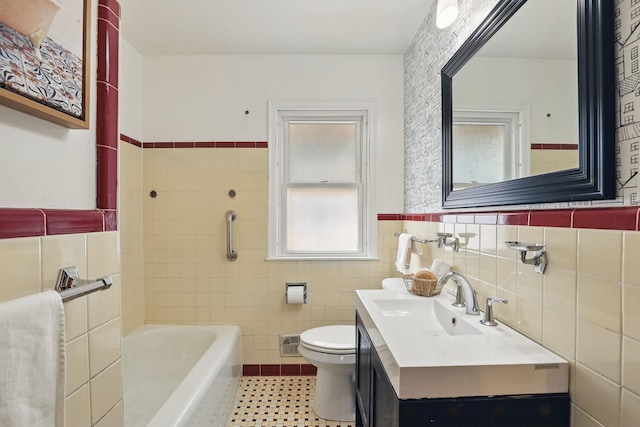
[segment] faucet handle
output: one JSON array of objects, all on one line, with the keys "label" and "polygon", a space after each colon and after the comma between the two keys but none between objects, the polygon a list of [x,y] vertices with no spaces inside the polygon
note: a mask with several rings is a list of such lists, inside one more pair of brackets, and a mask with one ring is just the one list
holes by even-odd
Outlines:
[{"label": "faucet handle", "polygon": [[480,320],[480,324],[481,323],[486,326],[497,326],[498,323],[495,320],[493,310],[493,303],[497,303],[496,302],[505,304],[509,303],[507,299],[489,297],[486,301],[486,306],[485,311],[484,318]]}]

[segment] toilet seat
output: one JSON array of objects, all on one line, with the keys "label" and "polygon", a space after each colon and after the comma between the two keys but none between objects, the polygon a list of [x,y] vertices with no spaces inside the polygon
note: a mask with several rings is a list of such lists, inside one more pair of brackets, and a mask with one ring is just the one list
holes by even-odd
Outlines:
[{"label": "toilet seat", "polygon": [[355,354],[355,326],[351,325],[333,325],[314,328],[304,331],[300,336],[300,345],[312,351],[323,353],[340,355],[349,354]]}]

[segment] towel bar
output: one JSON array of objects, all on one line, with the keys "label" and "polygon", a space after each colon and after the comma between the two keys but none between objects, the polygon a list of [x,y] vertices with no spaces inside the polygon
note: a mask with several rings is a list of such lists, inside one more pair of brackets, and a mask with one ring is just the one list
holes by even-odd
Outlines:
[{"label": "towel bar", "polygon": [[106,290],[113,284],[112,279],[108,277],[97,279],[95,281],[80,279],[78,273],[76,266],[61,269],[59,272],[58,278],[55,289],[60,295],[64,303],[65,302],[92,293],[99,290]]},{"label": "towel bar", "polygon": [[[438,242],[438,239],[433,240],[425,239],[420,239],[414,236],[412,236],[411,239],[412,241],[424,244],[434,243]],[[399,237],[400,235],[400,233],[394,233],[394,237]]]}]

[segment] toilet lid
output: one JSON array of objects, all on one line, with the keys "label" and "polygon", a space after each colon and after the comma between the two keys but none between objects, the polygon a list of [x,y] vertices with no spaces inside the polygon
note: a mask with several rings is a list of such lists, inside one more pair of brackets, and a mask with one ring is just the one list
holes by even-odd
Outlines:
[{"label": "toilet lid", "polygon": [[325,353],[340,354],[348,354],[355,353],[355,326],[351,325],[334,325],[315,328],[304,331],[300,336],[300,342],[302,346],[312,350]]}]

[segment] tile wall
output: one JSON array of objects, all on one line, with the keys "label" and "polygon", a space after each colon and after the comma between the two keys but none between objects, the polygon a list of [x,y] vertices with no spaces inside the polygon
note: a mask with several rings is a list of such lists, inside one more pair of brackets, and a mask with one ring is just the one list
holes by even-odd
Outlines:
[{"label": "tile wall", "polygon": [[54,287],[60,267],[77,266],[81,277],[96,278],[110,275],[114,281],[110,289],[75,299],[64,304],[66,328],[66,417],[68,426],[96,426],[101,427],[123,425],[121,342],[120,290],[120,259],[118,231],[56,235],[32,237],[0,239],[0,276],[4,278],[0,283],[0,302],[55,288]]},{"label": "tile wall", "polygon": [[[400,220],[379,221],[378,261],[306,262],[267,262],[267,143],[234,143],[235,148],[195,148],[192,142],[190,148],[144,148],[143,170],[144,228],[144,301],[146,323],[207,323],[238,324],[243,330],[243,364],[297,364],[306,363],[302,357],[279,357],[278,335],[284,333],[299,333],[309,328],[322,325],[354,322],[354,290],[380,287],[382,279],[393,274],[396,245],[394,233],[400,230]],[[284,292],[286,282],[308,282],[308,305],[286,305]],[[226,237],[225,212],[233,208],[238,215],[234,225],[234,248],[240,254],[236,262],[226,260]],[[122,198],[122,211],[125,216],[128,198]],[[127,149],[121,156],[138,155]],[[233,199],[227,194],[232,188],[237,194]],[[156,190],[157,197],[151,199],[149,192]]]},{"label": "tile wall", "polygon": [[119,151],[119,226],[121,241],[122,311],[122,334],[126,335],[144,324],[144,274],[143,251],[143,198],[142,151],[132,139],[126,138],[126,141],[120,141]]},{"label": "tile wall", "polygon": [[[446,231],[461,236],[462,247],[458,253],[428,245],[421,256],[413,255],[412,268],[428,267],[433,258],[444,259],[467,277],[478,292],[479,301],[482,307],[487,297],[494,296],[509,299],[509,304],[494,306],[498,318],[571,362],[570,392],[572,403],[572,427],[617,426],[630,427],[640,425],[640,313],[637,309],[640,303],[640,266],[637,261],[640,250],[640,233],[635,225],[631,231],[583,228],[531,226],[525,221],[522,226],[474,223],[473,215],[465,215],[456,222],[405,221],[403,227],[413,234],[431,238],[437,231]],[[503,242],[510,240],[545,243],[549,264],[544,275],[535,273],[532,266],[520,263],[518,252],[507,248]],[[602,211],[600,223],[615,223],[614,214],[609,219]]]}]

